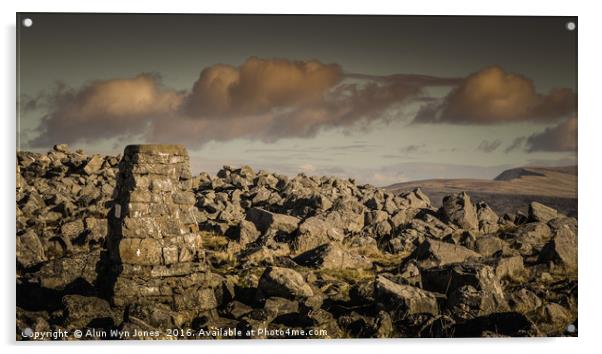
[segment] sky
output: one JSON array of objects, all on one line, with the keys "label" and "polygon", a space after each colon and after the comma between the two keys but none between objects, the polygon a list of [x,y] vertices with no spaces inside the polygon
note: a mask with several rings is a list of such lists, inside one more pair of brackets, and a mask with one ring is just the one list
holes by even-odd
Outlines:
[{"label": "sky", "polygon": [[61,142],[90,153],[118,154],[129,143],[179,143],[188,147],[193,171],[214,173],[223,165],[250,166],[286,174],[334,175],[380,186],[411,180],[437,178],[492,178],[507,168],[528,165],[576,165],[577,149],[577,30],[567,30],[567,23],[578,19],[565,17],[332,16],[93,14],[21,14],[17,19],[32,18],[32,27],[18,26],[18,149],[44,151]]}]

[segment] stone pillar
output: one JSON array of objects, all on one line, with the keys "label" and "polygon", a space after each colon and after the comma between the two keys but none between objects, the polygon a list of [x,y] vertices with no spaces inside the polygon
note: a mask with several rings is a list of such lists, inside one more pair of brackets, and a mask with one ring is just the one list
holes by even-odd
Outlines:
[{"label": "stone pillar", "polygon": [[131,145],[126,147],[120,166],[117,187],[117,195],[111,219],[112,228],[108,245],[110,257],[115,273],[115,281],[113,285],[113,301],[115,305],[164,303],[170,305],[176,311],[186,309],[209,309],[215,307],[215,297],[209,286],[211,276],[205,259],[196,219],[195,196],[192,191],[189,159],[186,149],[179,145]]}]

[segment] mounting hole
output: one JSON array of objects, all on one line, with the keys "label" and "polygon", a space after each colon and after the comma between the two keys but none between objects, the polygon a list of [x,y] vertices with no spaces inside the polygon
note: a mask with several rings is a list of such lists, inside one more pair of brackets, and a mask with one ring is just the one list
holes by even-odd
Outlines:
[{"label": "mounting hole", "polygon": [[574,333],[576,330],[576,326],[573,324],[569,324],[566,329],[568,333]]},{"label": "mounting hole", "polygon": [[24,27],[31,27],[33,24],[33,22],[31,18],[27,18],[23,19],[22,23]]},{"label": "mounting hole", "polygon": [[566,23],[566,29],[570,31],[572,31],[576,29],[576,25],[575,22],[570,21]]}]

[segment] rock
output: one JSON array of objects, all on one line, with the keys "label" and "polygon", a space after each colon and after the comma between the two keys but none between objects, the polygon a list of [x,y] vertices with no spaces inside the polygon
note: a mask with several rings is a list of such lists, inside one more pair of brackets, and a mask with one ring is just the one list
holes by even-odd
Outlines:
[{"label": "rock", "polygon": [[412,315],[425,314],[437,315],[439,312],[436,296],[434,294],[412,286],[397,284],[382,276],[378,276],[375,283],[375,299],[378,307],[386,310],[395,312],[397,318],[406,314]]},{"label": "rock", "polygon": [[310,286],[306,282],[301,274],[291,269],[278,267],[270,267],[264,271],[259,281],[258,290],[264,295],[268,297],[273,296],[288,298],[305,298],[313,296],[314,294]]},{"label": "rock", "polygon": [[413,218],[405,230],[411,229],[416,231],[421,235],[437,239],[441,239],[455,231],[454,229],[437,218],[429,214],[424,215],[420,216],[417,215],[414,219]]},{"label": "rock", "polygon": [[[198,311],[210,310],[218,307],[217,298],[216,298],[214,290],[210,288],[206,288],[202,287],[182,294],[176,294],[174,297],[174,303],[176,311],[183,311],[189,309],[194,309]],[[206,284],[198,284],[202,286],[206,286]]]},{"label": "rock", "polygon": [[556,303],[549,303],[539,307],[533,316],[541,329],[548,333],[563,333],[568,325],[574,321],[574,317],[568,309]]},{"label": "rock", "polygon": [[372,267],[372,263],[367,257],[351,253],[347,251],[338,244],[333,242],[319,246],[300,255],[294,258],[294,261],[298,264],[313,268],[338,270],[345,269],[361,269],[359,268],[367,269]]},{"label": "rock", "polygon": [[365,212],[365,218],[364,225],[375,225],[382,222],[386,222],[389,218],[389,214],[385,211],[379,210],[371,210],[373,211],[369,211]]},{"label": "rock", "polygon": [[33,273],[28,273],[25,279],[29,279],[45,288],[57,290],[63,290],[68,285],[73,283],[77,280],[81,280],[91,285],[95,285],[98,275],[97,268],[100,257],[101,250],[96,250],[89,253],[82,253],[67,257],[50,260],[42,264],[39,270]]},{"label": "rock", "polygon": [[497,278],[501,280],[504,279],[519,283],[519,282],[524,281],[525,275],[525,269],[523,260],[523,256],[518,255],[514,256],[495,258],[486,263],[493,267]]},{"label": "rock", "polygon": [[279,214],[270,212],[261,208],[252,208],[247,211],[247,220],[248,220],[254,223],[258,230],[265,233],[270,229],[287,233],[291,233],[295,231],[299,224],[300,220],[295,217],[283,214]]},{"label": "rock", "polygon": [[455,316],[463,319],[472,318],[496,312],[507,311],[509,308],[505,298],[503,290],[491,266],[475,263],[465,263],[463,264],[451,264],[435,268],[421,270],[422,285],[425,290],[437,292],[446,294],[448,298],[448,304]]},{"label": "rock", "polygon": [[91,175],[98,173],[102,166],[104,161],[102,157],[99,155],[93,155],[91,159],[87,162],[83,170],[86,174]]},{"label": "rock", "polygon": [[512,310],[518,312],[525,314],[535,310],[542,305],[542,301],[536,294],[526,288],[522,288],[510,294],[508,298],[508,302]]},{"label": "rock", "polygon": [[24,235],[17,236],[16,243],[16,255],[17,263],[26,268],[34,266],[47,260],[46,259],[44,248],[39,238],[33,230],[30,230],[23,234]]},{"label": "rock", "polygon": [[82,220],[74,220],[76,221],[68,222],[66,223],[61,226],[61,234],[71,240],[75,239],[78,236],[84,231],[84,224]]},{"label": "rock", "polygon": [[430,239],[426,239],[408,258],[417,260],[420,267],[425,268],[435,267],[452,263],[457,263],[464,262],[470,259],[477,259],[481,257],[481,255],[471,250],[461,246],[445,242],[438,241]]},{"label": "rock", "polygon": [[544,223],[535,222],[522,225],[519,228],[516,232],[516,236],[511,241],[511,247],[518,250],[521,255],[530,255],[538,253],[551,238],[552,234],[550,227]]},{"label": "rock", "polygon": [[108,223],[107,219],[93,218],[90,217],[85,219],[85,228],[89,233],[89,237],[93,240],[98,242],[102,242],[107,237],[108,233]]},{"label": "rock", "polygon": [[[298,329],[313,328],[329,332],[311,338],[377,337],[528,336],[577,335],[566,330],[568,324],[577,325],[577,220],[533,202],[528,216],[519,210],[500,218],[483,201],[474,205],[464,192],[449,196],[439,210],[434,209],[428,197],[419,189],[399,195],[349,179],[300,175],[291,178],[264,171],[255,172],[249,167],[225,167],[215,176],[204,173],[192,177],[185,147],[174,145],[129,145],[121,156],[84,155],[82,151],[70,152],[68,147],[58,145],[49,153],[17,152],[16,174],[17,339],[25,339],[19,332],[28,327],[43,333],[59,329],[111,328],[144,331],[138,339],[170,338],[162,331],[167,328]],[[283,337],[268,334],[254,336],[264,338]]]},{"label": "rock", "polygon": [[421,188],[417,188],[410,192],[401,194],[400,197],[404,200],[403,204],[409,208],[419,209],[426,208],[430,208],[431,202],[428,196],[422,192]]},{"label": "rock", "polygon": [[390,219],[390,221],[392,224],[394,228],[395,228],[408,223],[418,214],[420,210],[418,209],[414,209],[410,208],[408,209],[398,210],[398,211],[394,213]]},{"label": "rock", "polygon": [[466,230],[473,230],[478,229],[479,223],[476,210],[470,198],[466,192],[456,194],[447,196],[443,199],[442,211],[448,220]]},{"label": "rock", "polygon": [[119,324],[108,302],[105,300],[95,297],[76,295],[66,295],[62,298],[62,302],[64,309],[63,320],[64,324],[67,329],[84,329],[89,326],[94,319],[98,322],[109,322],[109,326],[116,326]]},{"label": "rock", "polygon": [[298,233],[293,242],[293,247],[297,254],[302,253],[323,244],[333,241],[342,241],[344,236],[344,232],[342,228],[335,226],[322,216],[316,216],[308,218],[299,225]]},{"label": "rock", "polygon": [[265,300],[264,309],[267,312],[268,318],[273,319],[279,316],[293,314],[299,312],[299,301],[290,300],[285,298],[277,297],[271,297]]},{"label": "rock", "polygon": [[341,198],[336,201],[331,208],[331,212],[327,214],[326,221],[334,226],[342,228],[346,233],[351,232],[360,232],[364,226],[364,207],[356,200],[348,198]]},{"label": "rock", "polygon": [[68,144],[57,144],[53,146],[53,150],[57,152],[68,153],[69,153],[69,148]]},{"label": "rock", "polygon": [[239,301],[230,301],[226,306],[223,312],[227,315],[225,316],[231,317],[235,319],[239,319],[253,311],[253,308]]},{"label": "rock", "polygon": [[540,335],[539,331],[529,319],[521,313],[513,312],[501,312],[477,317],[464,322],[459,323],[453,326],[452,331],[455,337],[473,337],[494,336],[531,337]]},{"label": "rock", "polygon": [[374,327],[375,327],[374,332],[374,338],[388,338],[392,336],[394,330],[393,323],[391,316],[387,312],[383,311],[379,311],[376,317]]},{"label": "rock", "polygon": [[559,216],[557,210],[549,207],[537,202],[533,202],[529,204],[528,216],[529,222],[547,222]]},{"label": "rock", "polygon": [[484,202],[479,202],[477,205],[477,216],[479,228],[479,231],[483,233],[495,233],[499,229],[498,222],[499,218],[497,214]]},{"label": "rock", "polygon": [[507,242],[495,236],[491,235],[487,235],[476,238],[474,246],[474,250],[480,254],[486,257],[490,257],[499,252],[501,252],[508,247]]},{"label": "rock", "polygon": [[554,263],[564,267],[567,272],[576,274],[578,266],[578,243],[577,236],[571,231],[569,227],[565,226],[557,230],[554,237],[544,246],[539,256],[539,262],[545,262],[552,261]]},{"label": "rock", "polygon": [[258,231],[253,223],[242,219],[239,223],[237,230],[238,232],[238,240],[241,246],[245,247],[244,246],[248,244],[256,241],[260,235],[260,232]]}]

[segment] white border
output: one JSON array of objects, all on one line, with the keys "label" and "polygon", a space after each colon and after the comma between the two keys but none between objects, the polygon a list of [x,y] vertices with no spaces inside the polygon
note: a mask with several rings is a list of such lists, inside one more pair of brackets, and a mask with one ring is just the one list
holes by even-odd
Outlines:
[{"label": "white border", "polygon": [[[509,353],[517,350],[553,353],[572,353],[583,350],[593,351],[598,346],[601,300],[600,258],[602,258],[602,225],[599,221],[602,214],[600,152],[600,138],[602,115],[599,105],[602,80],[600,66],[602,62],[600,41],[602,20],[598,2],[510,0],[500,1],[470,1],[466,0],[393,2],[374,0],[358,3],[312,0],[296,2],[255,0],[251,1],[186,2],[182,1],[141,1],[105,0],[96,2],[71,0],[63,1],[24,0],[13,3],[2,2],[0,15],[2,19],[2,76],[1,94],[2,104],[2,149],[0,165],[5,167],[2,174],[2,224],[6,234],[2,236],[2,277],[0,334],[2,338],[1,344],[7,352],[42,352],[51,348],[62,353],[104,353],[108,351],[128,349],[134,344],[146,353],[162,353],[176,350],[180,353],[205,352],[211,353],[233,351],[271,353],[304,353],[324,350],[355,353],[392,352],[416,352],[465,353],[474,351],[492,353]],[[465,15],[579,15],[579,222],[581,241],[579,252],[580,266],[579,283],[579,338],[545,339],[457,339],[426,340],[420,339],[398,340],[347,340],[325,341],[295,340],[289,341],[172,342],[151,343],[129,342],[84,344],[78,343],[39,345],[15,344],[15,315],[14,210],[15,122],[15,13],[19,12],[137,12],[168,13],[288,13],[383,14]]]}]

